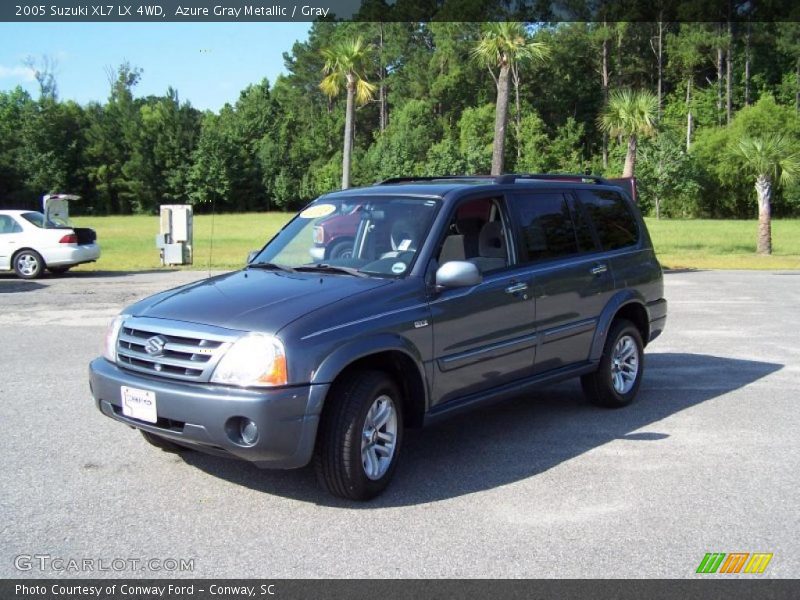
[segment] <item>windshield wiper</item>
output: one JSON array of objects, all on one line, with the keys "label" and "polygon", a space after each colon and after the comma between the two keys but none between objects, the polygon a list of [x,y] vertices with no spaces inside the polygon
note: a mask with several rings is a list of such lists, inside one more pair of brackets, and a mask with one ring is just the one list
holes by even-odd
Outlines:
[{"label": "windshield wiper", "polygon": [[359,277],[368,277],[368,275],[354,268],[349,267],[332,265],[323,263],[319,263],[314,265],[304,265],[296,267],[295,270],[297,271],[316,272],[314,271],[337,273],[341,273]]},{"label": "windshield wiper", "polygon": [[269,270],[278,270],[283,271],[289,273],[293,273],[296,271],[292,268],[288,267],[274,263],[268,262],[259,262],[255,263],[249,263],[245,268],[253,268]]}]

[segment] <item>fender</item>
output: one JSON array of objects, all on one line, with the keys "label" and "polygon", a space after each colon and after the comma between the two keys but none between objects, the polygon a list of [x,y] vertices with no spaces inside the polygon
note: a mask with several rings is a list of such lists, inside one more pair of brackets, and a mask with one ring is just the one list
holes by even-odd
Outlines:
[{"label": "fender", "polygon": [[417,347],[404,337],[395,333],[385,332],[363,338],[359,338],[339,347],[332,353],[326,357],[312,375],[311,384],[331,384],[341,372],[351,364],[358,360],[377,353],[389,351],[401,352],[413,362],[423,384],[424,396],[424,405],[426,412],[429,405],[429,399],[428,380],[426,376],[421,355]]},{"label": "fender", "polygon": [[646,302],[644,296],[636,290],[632,289],[627,289],[618,291],[608,302],[598,318],[598,322],[590,350],[589,360],[593,362],[598,362],[602,355],[603,349],[610,326],[615,315],[625,305],[634,303],[639,304],[647,311]]}]

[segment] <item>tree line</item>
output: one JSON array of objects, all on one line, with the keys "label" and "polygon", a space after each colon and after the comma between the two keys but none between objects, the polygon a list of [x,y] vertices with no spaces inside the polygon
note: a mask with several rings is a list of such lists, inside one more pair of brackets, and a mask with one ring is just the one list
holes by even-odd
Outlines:
[{"label": "tree line", "polygon": [[95,214],[153,213],[161,203],[193,203],[198,210],[235,211],[291,210],[328,191],[396,176],[504,172],[576,172],[615,176],[636,170],[643,210],[666,217],[754,217],[757,211],[752,141],[773,152],[769,180],[773,216],[800,215],[800,186],[790,178],[792,153],[800,141],[800,24],[796,23],[429,23],[344,23],[321,21],[312,24],[308,38],[284,53],[286,75],[250,85],[221,110],[200,112],[170,87],[163,96],[137,96],[136,87],[146,73],[127,63],[110,70],[108,100],[84,105],[59,99],[56,79],[46,63],[35,70],[40,92],[36,99],[20,88],[0,93],[0,201],[5,207],[35,205],[44,193],[61,191],[82,194],[82,210]]}]

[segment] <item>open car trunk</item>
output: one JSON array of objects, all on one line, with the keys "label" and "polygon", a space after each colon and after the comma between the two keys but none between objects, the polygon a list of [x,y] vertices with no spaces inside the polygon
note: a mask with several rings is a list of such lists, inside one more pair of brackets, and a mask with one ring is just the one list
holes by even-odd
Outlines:
[{"label": "open car trunk", "polygon": [[71,228],[76,234],[78,244],[89,244],[95,242],[97,238],[96,233],[93,229],[76,227],[71,225],[69,217],[69,202],[80,200],[80,196],[69,194],[48,194],[43,197],[43,210],[45,217],[45,226],[63,227]]},{"label": "open car trunk", "polygon": [[95,242],[97,237],[94,229],[88,228],[72,228],[76,235],[78,244],[89,244]]}]

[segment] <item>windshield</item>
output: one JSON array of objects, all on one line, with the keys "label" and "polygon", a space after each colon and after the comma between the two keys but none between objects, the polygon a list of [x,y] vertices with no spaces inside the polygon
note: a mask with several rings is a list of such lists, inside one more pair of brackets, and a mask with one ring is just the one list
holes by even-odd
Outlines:
[{"label": "windshield", "polygon": [[439,204],[438,200],[414,197],[392,196],[384,197],[357,196],[332,199],[321,199],[300,212],[250,263],[250,268],[285,268],[303,271],[325,271],[335,274],[366,275],[400,277],[407,273],[424,241]]},{"label": "windshield", "polygon": [[42,213],[36,212],[29,212],[21,214],[21,216],[34,225],[40,228],[69,228],[68,224],[53,220],[50,220],[46,222],[45,217]]}]

